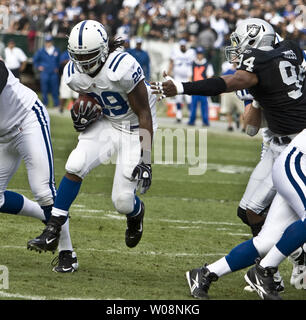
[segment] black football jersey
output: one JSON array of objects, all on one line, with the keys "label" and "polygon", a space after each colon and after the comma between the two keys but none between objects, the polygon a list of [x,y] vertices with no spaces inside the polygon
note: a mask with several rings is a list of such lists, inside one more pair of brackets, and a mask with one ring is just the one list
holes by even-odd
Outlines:
[{"label": "black football jersey", "polygon": [[305,74],[302,65],[304,59],[302,51],[294,41],[286,40],[276,45],[274,49],[270,51],[265,51],[251,48],[245,51],[240,60],[237,70],[244,70],[256,74],[259,80],[257,85],[249,89],[249,91],[262,107],[269,129],[275,133],[283,135],[287,135],[297,133],[306,128],[306,93]]}]

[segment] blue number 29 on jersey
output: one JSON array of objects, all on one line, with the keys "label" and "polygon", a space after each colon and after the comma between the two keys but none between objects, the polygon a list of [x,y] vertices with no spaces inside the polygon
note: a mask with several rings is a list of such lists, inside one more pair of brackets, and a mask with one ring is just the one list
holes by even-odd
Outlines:
[{"label": "blue number 29 on jersey", "polygon": [[104,91],[103,93],[102,91],[101,96],[100,96],[93,92],[87,94],[97,99],[99,103],[103,108],[103,113],[107,116],[118,116],[127,113],[129,107],[127,103],[123,98],[118,92]]}]

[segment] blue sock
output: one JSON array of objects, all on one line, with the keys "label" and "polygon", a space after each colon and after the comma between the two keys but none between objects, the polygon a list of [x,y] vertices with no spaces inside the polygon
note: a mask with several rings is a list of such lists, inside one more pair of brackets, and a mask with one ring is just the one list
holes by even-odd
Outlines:
[{"label": "blue sock", "polygon": [[276,246],[281,253],[285,256],[289,256],[290,254],[301,246],[306,242],[306,219],[303,220],[305,221],[299,220],[297,221],[288,226],[284,232],[281,238],[276,245]]},{"label": "blue sock", "polygon": [[177,106],[177,110],[181,110],[181,105],[182,104],[178,103],[175,105]]},{"label": "blue sock", "polygon": [[0,212],[4,213],[13,214],[18,214],[22,209],[24,204],[24,200],[23,196],[17,193],[10,191],[5,191],[4,194],[4,199],[5,199],[4,203],[0,209]]},{"label": "blue sock", "polygon": [[141,202],[139,198],[137,198],[139,197],[135,195],[134,208],[133,212],[132,212],[126,215],[129,217],[132,217],[137,215],[140,211]]},{"label": "blue sock", "polygon": [[53,205],[49,205],[51,206],[41,206],[42,210],[43,209],[45,217],[45,220],[42,222],[47,223],[48,223],[49,220],[51,216],[51,212],[53,207]]},{"label": "blue sock", "polygon": [[253,243],[253,239],[244,242],[240,244],[231,250],[231,251],[225,258],[232,272],[245,268],[254,264],[255,263],[255,259],[259,257],[259,255]]},{"label": "blue sock", "polygon": [[57,191],[57,195],[55,200],[54,207],[55,208],[65,211],[69,211],[69,209],[71,205],[77,196],[81,186],[82,182],[76,182],[69,179],[64,176],[61,182]]}]

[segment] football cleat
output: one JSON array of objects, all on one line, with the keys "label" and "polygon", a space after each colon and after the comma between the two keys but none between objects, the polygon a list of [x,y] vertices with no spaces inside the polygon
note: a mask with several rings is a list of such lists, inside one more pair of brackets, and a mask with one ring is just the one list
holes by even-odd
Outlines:
[{"label": "football cleat", "polygon": [[27,249],[34,250],[38,251],[40,253],[43,251],[50,251],[54,253],[56,250],[58,246],[61,228],[61,218],[59,218],[52,216],[49,221],[47,225],[40,236],[36,237],[36,238],[28,241],[27,245]]},{"label": "football cleat", "polygon": [[[276,285],[276,291],[280,292],[284,292],[285,288],[284,286],[284,282],[278,270],[274,275],[273,277]],[[255,288],[254,290],[250,285],[246,285],[248,286],[244,287],[244,291],[251,292],[256,292]]]},{"label": "football cleat", "polygon": [[268,267],[264,268],[259,265],[260,260],[257,258],[255,266],[250,269],[245,276],[246,281],[251,287],[253,289],[257,292],[261,299],[266,300],[282,300],[278,293],[277,289],[277,285],[274,280],[273,276],[277,271],[277,267]]},{"label": "football cleat", "polygon": [[143,232],[143,220],[145,211],[145,207],[143,202],[141,202],[141,210],[139,214],[133,217],[127,217],[127,228],[125,234],[125,241],[127,246],[131,248],[135,247],[139,242],[141,239]]},{"label": "football cleat", "polygon": [[64,250],[59,252],[59,254],[56,258],[55,257],[51,263],[51,265],[55,267],[51,271],[62,273],[70,273],[74,272],[78,270],[78,262],[76,254],[74,251]]},{"label": "football cleat", "polygon": [[306,253],[302,246],[300,247],[289,256],[288,259],[292,264],[293,266],[292,273],[290,279],[290,284],[294,286],[298,289],[306,288],[305,284],[306,278]]},{"label": "football cleat", "polygon": [[218,280],[218,276],[214,273],[209,271],[206,267],[206,265],[205,265],[201,268],[197,269],[193,269],[190,271],[186,271],[186,276],[190,290],[192,296],[199,299],[209,299],[208,292],[211,282],[216,281]]}]

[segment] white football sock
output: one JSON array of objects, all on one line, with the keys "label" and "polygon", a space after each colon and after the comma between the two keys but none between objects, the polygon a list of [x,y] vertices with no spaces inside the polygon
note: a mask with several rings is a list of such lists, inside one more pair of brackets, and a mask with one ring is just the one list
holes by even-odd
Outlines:
[{"label": "white football sock", "polygon": [[33,217],[38,219],[42,221],[45,220],[45,217],[43,209],[42,209],[38,203],[28,199],[27,197],[23,196],[24,200],[23,208],[21,210],[18,214],[18,215],[25,216]]},{"label": "white football sock", "polygon": [[279,251],[275,245],[274,245],[268,253],[260,262],[260,266],[265,267],[263,268],[270,267],[278,267],[278,266],[286,257]]},{"label": "white football sock", "polygon": [[62,251],[66,250],[73,251],[72,243],[71,241],[69,229],[69,218],[68,218],[64,225],[61,227],[61,231],[59,241],[58,250],[59,252]]},{"label": "white football sock", "polygon": [[225,258],[226,257],[223,257],[215,262],[207,266],[207,267],[209,270],[209,271],[214,273],[217,274],[218,277],[220,277],[227,274],[232,272]]}]

